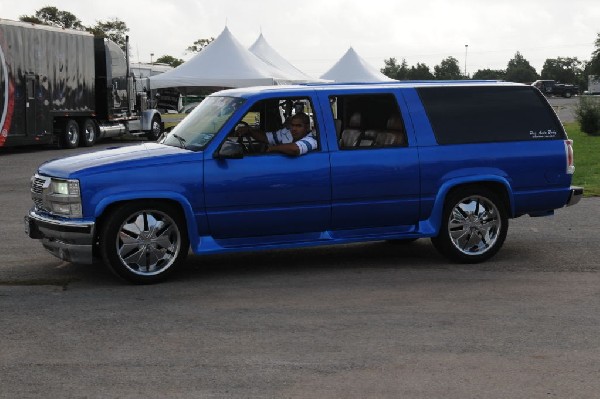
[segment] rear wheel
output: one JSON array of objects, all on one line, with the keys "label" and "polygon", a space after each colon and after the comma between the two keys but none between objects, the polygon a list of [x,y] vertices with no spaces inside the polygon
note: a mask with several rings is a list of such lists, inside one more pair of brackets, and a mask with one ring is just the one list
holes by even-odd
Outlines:
[{"label": "rear wheel", "polygon": [[564,93],[564,97],[566,98],[570,98],[572,95],[573,94],[569,91],[567,91]]},{"label": "rear wheel", "polygon": [[70,149],[78,147],[80,132],[78,123],[72,119],[68,119],[65,124],[64,129],[62,133],[61,140],[61,146],[64,148],[68,148]]},{"label": "rear wheel", "polygon": [[80,144],[86,147],[93,146],[97,139],[97,135],[98,129],[94,120],[89,118],[85,119],[81,125],[81,133]]},{"label": "rear wheel", "polygon": [[176,270],[182,263],[187,255],[189,247],[185,220],[180,211],[176,206],[166,203],[154,201],[149,201],[142,203],[132,202],[121,206],[112,211],[108,216],[101,230],[100,239],[100,251],[105,264],[117,275],[131,282],[138,284],[147,284],[154,283],[164,280]]},{"label": "rear wheel", "polygon": [[443,217],[439,235],[431,239],[437,250],[449,259],[462,263],[476,263],[484,261],[496,254],[503,244],[508,230],[508,219],[506,206],[495,192],[485,188],[472,187],[456,190],[448,196],[444,209]]}]

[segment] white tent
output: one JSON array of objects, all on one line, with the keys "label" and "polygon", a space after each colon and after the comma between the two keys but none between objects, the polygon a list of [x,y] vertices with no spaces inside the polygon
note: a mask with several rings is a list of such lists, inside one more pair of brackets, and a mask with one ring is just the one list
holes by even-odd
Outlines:
[{"label": "white tent", "polygon": [[337,82],[377,82],[396,81],[383,74],[360,57],[351,46],[348,51],[325,73],[320,77],[323,79],[333,80]]},{"label": "white tent", "polygon": [[313,82],[324,81],[322,80],[313,78],[298,69],[284,58],[275,50],[272,48],[261,33],[255,42],[249,47],[249,51],[266,63],[283,72],[288,76],[293,78],[297,83],[306,82]]},{"label": "white tent", "polygon": [[293,78],[265,63],[241,45],[226,27],[216,39],[191,59],[172,70],[150,78],[152,89],[172,87],[191,87],[196,86],[227,87],[231,88],[263,85],[286,84],[297,81]]}]

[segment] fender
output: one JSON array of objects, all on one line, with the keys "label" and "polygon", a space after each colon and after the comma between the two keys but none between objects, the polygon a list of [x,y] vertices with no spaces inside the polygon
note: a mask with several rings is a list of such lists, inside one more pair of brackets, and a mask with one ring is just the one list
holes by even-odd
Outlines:
[{"label": "fender", "polygon": [[158,116],[162,121],[161,114],[155,109],[148,109],[143,111],[142,110],[140,122],[141,130],[146,131],[152,130],[151,129],[151,122],[155,115],[159,115]]},{"label": "fender", "polygon": [[492,174],[477,175],[457,177],[446,180],[440,187],[436,195],[433,207],[429,218],[419,222],[419,231],[426,236],[430,237],[434,237],[438,235],[441,224],[445,201],[448,194],[453,188],[463,185],[481,183],[499,183],[503,185],[506,191],[509,204],[510,214],[515,215],[514,195],[512,189],[507,179],[501,176]]},{"label": "fender", "polygon": [[94,217],[97,221],[105,211],[107,207],[117,202],[143,200],[165,199],[177,202],[183,210],[190,244],[192,248],[196,247],[199,241],[199,235],[194,222],[190,223],[196,219],[191,205],[185,196],[175,192],[165,191],[153,191],[141,192],[137,192],[123,192],[103,198],[97,205],[94,211]]}]

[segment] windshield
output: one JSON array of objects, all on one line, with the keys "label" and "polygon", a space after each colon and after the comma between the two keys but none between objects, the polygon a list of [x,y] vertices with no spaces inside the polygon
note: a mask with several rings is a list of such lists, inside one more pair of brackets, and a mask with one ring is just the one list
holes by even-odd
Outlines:
[{"label": "windshield", "polygon": [[205,99],[159,143],[180,147],[192,150],[200,150],[206,147],[209,143],[228,120],[240,107],[246,99],[233,97],[226,97],[210,96]]}]

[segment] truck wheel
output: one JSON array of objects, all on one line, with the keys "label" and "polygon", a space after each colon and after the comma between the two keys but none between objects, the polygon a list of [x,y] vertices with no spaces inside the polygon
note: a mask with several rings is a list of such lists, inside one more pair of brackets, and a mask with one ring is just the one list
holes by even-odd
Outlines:
[{"label": "truck wheel", "polygon": [[87,147],[93,146],[97,139],[97,134],[98,130],[96,124],[94,120],[89,118],[84,120],[80,127],[80,130],[82,133],[80,140],[80,145]]},{"label": "truck wheel", "polygon": [[497,194],[490,190],[483,188],[472,187],[456,190],[449,195],[445,204],[439,236],[432,238],[432,242],[437,250],[452,261],[463,263],[476,263],[484,261],[496,254],[503,244],[508,230],[508,219],[505,205]]},{"label": "truck wheel", "polygon": [[137,284],[147,284],[154,283],[164,280],[176,270],[183,262],[188,253],[189,245],[185,220],[182,214],[176,206],[156,201],[126,203],[112,211],[101,228],[100,239],[100,252],[105,264],[116,274],[124,279]]},{"label": "truck wheel", "polygon": [[564,93],[564,97],[567,98],[571,98],[572,94],[570,91],[567,91]]},{"label": "truck wheel", "polygon": [[69,118],[65,124],[64,130],[61,137],[61,147],[66,148],[72,149],[77,147],[79,143],[79,126],[75,120]]},{"label": "truck wheel", "polygon": [[155,115],[152,120],[151,125],[151,130],[147,132],[147,138],[152,141],[156,141],[160,136],[162,133],[162,126],[160,118],[158,115]]}]

